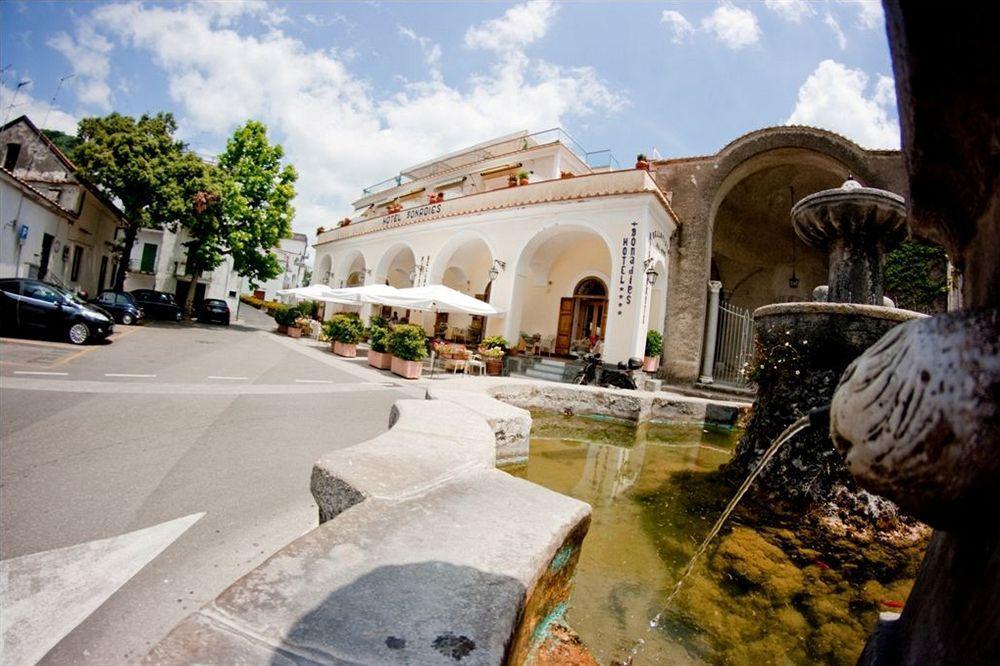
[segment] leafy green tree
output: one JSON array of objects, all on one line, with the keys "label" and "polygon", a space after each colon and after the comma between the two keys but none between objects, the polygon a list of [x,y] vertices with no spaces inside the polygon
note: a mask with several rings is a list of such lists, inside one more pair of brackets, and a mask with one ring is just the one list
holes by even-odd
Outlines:
[{"label": "leafy green tree", "polygon": [[947,257],[943,248],[938,245],[918,240],[911,240],[905,242],[885,256],[885,294],[893,299],[898,307],[904,308],[928,314],[937,314],[947,310]]},{"label": "leafy green tree", "polygon": [[227,178],[227,188],[223,198],[226,216],[230,226],[227,239],[235,270],[250,279],[251,286],[280,274],[283,269],[271,249],[282,239],[290,235],[294,209],[291,202],[295,195],[294,184],[298,177],[293,166],[281,164],[284,153],[281,145],[269,143],[266,125],[258,121],[249,121],[234,132],[219,160],[219,167]]},{"label": "leafy green tree", "polygon": [[139,230],[145,228],[160,228],[181,218],[190,202],[184,198],[184,188],[172,177],[185,146],[173,138],[177,123],[171,114],[144,115],[138,119],[113,113],[104,117],[86,118],[80,121],[78,131],[79,144],[74,153],[74,159],[84,176],[121,203],[127,222],[118,250],[119,258],[113,284],[115,289],[123,289],[129,259]]},{"label": "leafy green tree", "polygon": [[75,152],[80,143],[80,139],[76,136],[68,134],[58,130],[50,129],[41,129],[43,135],[47,138],[65,155],[72,161],[76,162]]}]

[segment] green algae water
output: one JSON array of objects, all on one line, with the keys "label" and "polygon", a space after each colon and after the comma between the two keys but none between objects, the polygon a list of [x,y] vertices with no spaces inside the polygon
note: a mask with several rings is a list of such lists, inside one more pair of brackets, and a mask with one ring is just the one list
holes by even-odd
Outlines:
[{"label": "green algae water", "polygon": [[702,425],[649,423],[638,426],[626,421],[534,413],[529,461],[508,472],[592,504],[593,516],[577,568],[574,593],[566,618],[601,664],[622,658],[638,637],[647,642],[634,663],[695,664],[854,664],[880,610],[898,610],[909,592],[924,542],[903,544],[878,541],[877,536],[839,533],[807,521],[769,516],[763,521],[760,507],[738,510],[700,561],[655,630],[649,630],[649,620],[658,613],[675,582],[733,493],[716,472],[729,458],[741,433]]}]

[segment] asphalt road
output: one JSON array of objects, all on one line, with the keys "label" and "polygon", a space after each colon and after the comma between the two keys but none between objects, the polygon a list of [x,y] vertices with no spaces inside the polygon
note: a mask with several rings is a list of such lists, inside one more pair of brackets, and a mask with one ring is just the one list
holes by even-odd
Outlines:
[{"label": "asphalt road", "polygon": [[308,488],[312,463],[326,451],[355,444],[384,431],[393,400],[422,395],[318,350],[316,345],[271,334],[273,321],[247,307],[231,327],[165,323],[119,328],[111,343],[86,347],[5,339],[0,342],[0,561],[6,582],[4,633],[9,654],[42,657],[42,663],[111,664],[136,662],[178,622],[282,546],[317,525],[316,508]]}]

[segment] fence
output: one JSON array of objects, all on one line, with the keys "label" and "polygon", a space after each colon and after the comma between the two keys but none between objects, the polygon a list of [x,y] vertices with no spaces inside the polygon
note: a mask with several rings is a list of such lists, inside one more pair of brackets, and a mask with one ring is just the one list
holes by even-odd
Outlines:
[{"label": "fence", "polygon": [[754,356],[753,335],[753,318],[750,310],[737,307],[727,303],[720,303],[719,310],[715,360],[713,370],[714,382],[740,388],[752,388],[752,383],[746,375]]}]

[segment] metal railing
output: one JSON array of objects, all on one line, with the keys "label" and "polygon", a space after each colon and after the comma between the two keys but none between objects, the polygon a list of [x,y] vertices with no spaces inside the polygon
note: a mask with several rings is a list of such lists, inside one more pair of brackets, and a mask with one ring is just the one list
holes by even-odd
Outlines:
[{"label": "metal railing", "polygon": [[713,374],[715,383],[748,389],[753,386],[748,373],[754,355],[753,336],[753,316],[749,309],[740,308],[727,303],[721,303],[719,308],[716,350]]}]

